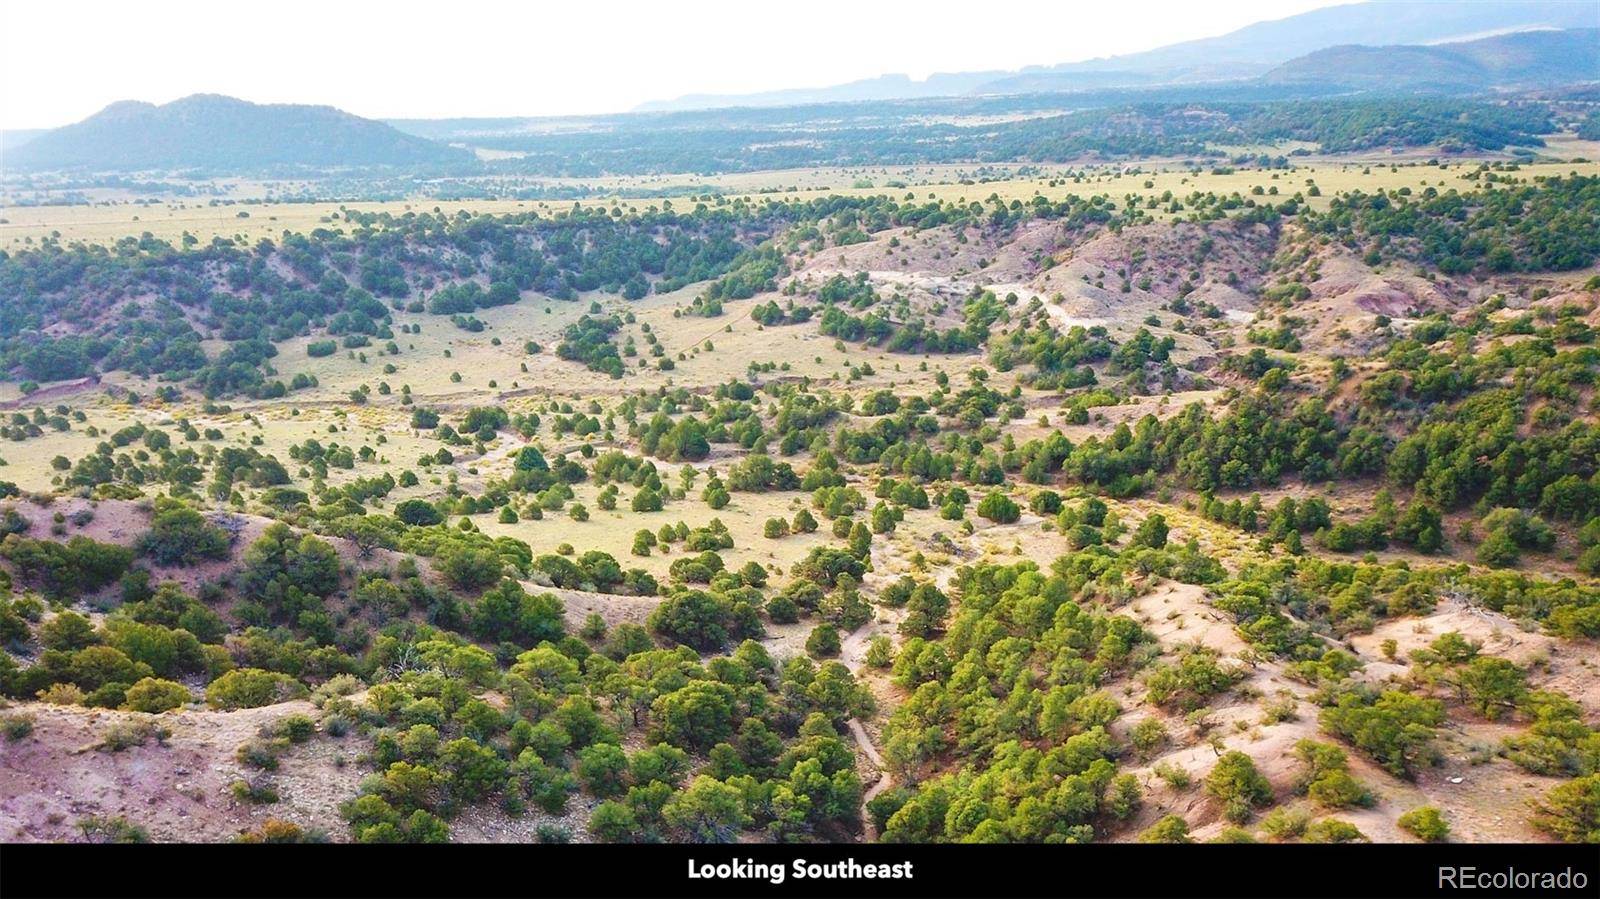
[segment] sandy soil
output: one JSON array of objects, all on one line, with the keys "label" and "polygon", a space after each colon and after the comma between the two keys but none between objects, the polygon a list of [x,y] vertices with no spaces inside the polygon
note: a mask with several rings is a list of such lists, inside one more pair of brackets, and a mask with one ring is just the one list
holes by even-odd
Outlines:
[{"label": "sandy soil", "polygon": [[[76,822],[91,815],[124,817],[146,828],[156,841],[226,841],[272,817],[325,831],[336,840],[349,833],[336,808],[353,795],[365,769],[357,760],[367,747],[354,733],[338,739],[321,733],[283,753],[278,772],[266,773],[242,765],[233,757],[237,747],[253,738],[261,728],[291,714],[318,715],[310,703],[300,701],[226,713],[192,708],[156,716],[30,703],[14,704],[6,713],[30,715],[35,721],[32,736],[0,746],[0,839],[23,841],[72,841],[80,838]],[[142,719],[170,729],[171,737],[114,753],[94,749],[113,726]],[[282,800],[261,806],[235,801],[229,785],[242,778],[274,784]]]}]

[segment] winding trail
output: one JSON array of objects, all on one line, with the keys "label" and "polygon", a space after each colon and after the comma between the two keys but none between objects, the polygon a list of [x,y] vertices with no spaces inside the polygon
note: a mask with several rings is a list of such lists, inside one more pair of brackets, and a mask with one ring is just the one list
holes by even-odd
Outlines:
[{"label": "winding trail", "polygon": [[879,780],[864,793],[861,811],[863,830],[869,842],[875,841],[879,836],[867,810],[868,803],[894,784],[893,778],[883,762],[876,748],[858,719],[852,718],[847,724],[857,744],[865,755],[876,765],[880,773]]},{"label": "winding trail", "polygon": [[[879,779],[864,792],[860,811],[863,831],[868,842],[876,841],[878,834],[866,804],[894,785],[894,779],[861,721],[855,717],[846,722],[857,746],[879,771]],[[885,632],[880,629],[874,624],[865,625],[847,636],[842,646],[841,659],[850,669],[853,675],[858,675],[864,666],[866,650],[872,637]],[[875,542],[870,549],[873,570],[879,572],[886,571],[886,561],[880,555],[881,547]]]}]

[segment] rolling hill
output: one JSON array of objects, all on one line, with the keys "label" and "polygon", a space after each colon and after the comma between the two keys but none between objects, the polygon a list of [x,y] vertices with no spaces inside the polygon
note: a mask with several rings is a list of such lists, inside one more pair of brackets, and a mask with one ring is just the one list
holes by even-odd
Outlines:
[{"label": "rolling hill", "polygon": [[220,95],[193,95],[162,105],[131,101],[116,102],[85,120],[40,135],[6,153],[6,168],[18,171],[57,170],[128,171],[180,169],[241,172],[279,168],[340,168],[344,167],[436,165],[471,161],[470,153],[398,131],[391,126],[325,106],[277,104],[262,105]]},{"label": "rolling hill", "polygon": [[1323,49],[1283,64],[1261,77],[1269,83],[1337,84],[1366,89],[1399,90],[1447,90],[1544,87],[1600,77],[1600,28],[1519,32],[1466,42],[1427,46],[1375,46],[1347,45]]}]

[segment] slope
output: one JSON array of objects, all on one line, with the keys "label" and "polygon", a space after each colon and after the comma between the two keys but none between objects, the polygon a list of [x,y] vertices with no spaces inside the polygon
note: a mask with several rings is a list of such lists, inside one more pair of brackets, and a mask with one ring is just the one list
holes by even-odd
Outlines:
[{"label": "slope", "polygon": [[45,133],[7,152],[7,168],[20,171],[67,169],[99,171],[133,171],[157,169],[196,169],[220,173],[241,173],[277,167],[327,168],[361,166],[412,166],[471,162],[469,154],[330,107],[286,104],[262,105],[219,95],[193,95],[161,106],[133,101],[117,102],[85,120]]}]

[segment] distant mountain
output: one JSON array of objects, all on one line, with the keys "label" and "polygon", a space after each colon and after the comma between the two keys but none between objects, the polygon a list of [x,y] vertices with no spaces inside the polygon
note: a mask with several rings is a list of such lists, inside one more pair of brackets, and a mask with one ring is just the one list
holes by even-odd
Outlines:
[{"label": "distant mountain", "polygon": [[[1014,73],[957,73],[936,75],[922,82],[898,74],[833,87],[734,95],[697,95],[643,104],[640,111],[664,111],[735,106],[768,106],[861,99],[905,99],[939,95],[1032,93],[1222,81],[1253,78],[1306,54],[1340,45],[1435,44],[1536,29],[1582,29],[1600,25],[1600,12],[1593,0],[1506,0],[1490,3],[1429,0],[1376,0],[1364,3],[1327,7],[1279,20],[1256,23],[1221,36],[1185,42],[1137,53],[1050,66],[1029,67]],[[868,90],[876,92],[872,97],[857,96]]]},{"label": "distant mountain", "polygon": [[1424,46],[1373,46],[1351,45],[1330,47],[1287,62],[1262,76],[1264,82],[1279,84],[1337,84],[1361,89],[1460,91],[1464,89],[1539,88],[1584,81],[1600,81],[1600,28],[1520,32],[1464,42]]},{"label": "distant mountain", "polygon": [[[0,154],[17,148],[43,134],[47,133],[49,129],[11,129],[7,130],[0,130]],[[3,168],[3,157],[0,157],[0,168]]]},{"label": "distant mountain", "polygon": [[967,94],[983,84],[1010,74],[1002,71],[949,74],[935,74],[921,81],[915,80],[904,74],[889,74],[827,87],[787,89],[744,95],[690,94],[671,100],[647,102],[638,106],[635,111],[646,112],[678,111],[736,106],[789,106],[841,102],[896,100]]},{"label": "distant mountain", "polygon": [[271,169],[433,165],[471,162],[472,153],[401,132],[388,125],[325,106],[276,104],[262,105],[220,95],[193,95],[161,106],[129,100],[115,103],[81,122],[48,131],[5,153],[4,166],[12,170],[78,170],[93,171],[192,170],[239,173]]}]

